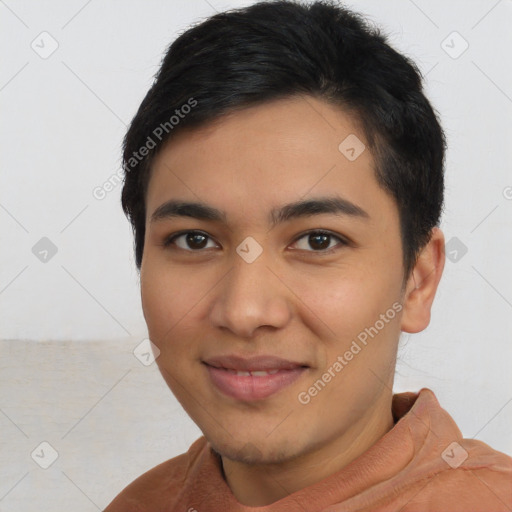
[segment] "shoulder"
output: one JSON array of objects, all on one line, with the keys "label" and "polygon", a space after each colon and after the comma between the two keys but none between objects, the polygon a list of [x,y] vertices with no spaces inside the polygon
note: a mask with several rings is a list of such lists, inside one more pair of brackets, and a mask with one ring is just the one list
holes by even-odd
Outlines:
[{"label": "shoulder", "polygon": [[461,439],[443,452],[442,457],[446,463],[446,469],[433,475],[424,482],[424,493],[420,493],[422,500],[426,499],[431,504],[439,504],[440,510],[447,507],[454,512],[463,512],[470,510],[476,512],[499,511],[508,511],[512,509],[512,458],[506,454],[498,451],[481,441],[470,439]]},{"label": "shoulder", "polygon": [[187,452],[161,463],[140,476],[121,491],[103,512],[139,512],[150,511],[155,512],[171,505],[169,501],[173,495],[177,495],[184,484],[191,470],[198,462],[199,457],[207,443],[205,438],[201,437],[192,444]]},{"label": "shoulder", "polygon": [[395,490],[401,491],[401,503],[407,502],[402,512],[423,510],[426,503],[434,510],[450,510],[450,512],[487,512],[512,511],[512,457],[495,449],[480,440],[463,438],[462,433],[451,416],[440,405],[433,391],[423,387],[416,396],[410,393],[398,395],[395,400],[394,407],[400,419],[395,428],[400,427],[402,434],[400,441],[409,441],[412,450],[410,454],[411,460],[397,476]]}]

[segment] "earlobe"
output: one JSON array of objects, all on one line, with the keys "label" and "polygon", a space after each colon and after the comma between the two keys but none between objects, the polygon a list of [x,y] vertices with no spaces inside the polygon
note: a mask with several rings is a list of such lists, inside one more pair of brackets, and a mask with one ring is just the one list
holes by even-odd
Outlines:
[{"label": "earlobe", "polygon": [[443,232],[439,228],[435,227],[432,231],[432,235],[430,240],[420,253],[414,268],[408,280],[403,300],[403,313],[401,321],[401,330],[405,332],[414,333],[422,331],[429,325],[430,321],[431,307],[443,272],[445,261],[445,245]]}]

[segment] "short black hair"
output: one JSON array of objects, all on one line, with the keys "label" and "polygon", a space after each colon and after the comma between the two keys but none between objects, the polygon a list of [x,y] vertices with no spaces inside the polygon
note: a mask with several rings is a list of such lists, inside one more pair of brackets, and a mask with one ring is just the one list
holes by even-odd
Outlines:
[{"label": "short black hair", "polygon": [[222,115],[251,106],[296,95],[309,95],[326,101],[354,117],[362,129],[375,163],[375,172],[378,183],[396,202],[399,211],[403,258],[404,280],[410,275],[420,251],[430,240],[432,228],[438,225],[443,208],[444,182],[445,137],[436,114],[423,92],[421,73],[414,62],[391,47],[385,35],[362,16],[330,0],[302,3],[297,0],[262,1],[247,7],[218,13],[184,31],[169,47],[153,83],[133,119],[124,139],[123,152],[124,183],[121,200],[123,209],[133,227],[136,266],[140,269],[144,246],[146,206],[145,200],[152,162],[157,153],[174,134],[186,128],[192,129],[220,119]]}]

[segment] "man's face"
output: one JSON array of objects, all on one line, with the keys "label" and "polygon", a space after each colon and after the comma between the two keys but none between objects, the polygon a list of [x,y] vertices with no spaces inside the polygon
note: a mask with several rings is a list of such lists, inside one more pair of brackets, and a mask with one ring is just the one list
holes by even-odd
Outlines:
[{"label": "man's face", "polygon": [[[347,115],[331,105],[310,97],[295,97],[241,110],[206,128],[178,133],[156,158],[148,188],[145,244],[141,270],[142,305],[151,341],[161,350],[157,361],[160,371],[180,403],[219,453],[236,460],[278,462],[311,452],[352,430],[354,437],[391,390],[401,318],[402,253],[397,205],[376,183],[370,151],[358,145],[366,139]],[[200,203],[223,213],[217,220],[164,212],[152,219],[155,210],[169,201]],[[356,206],[347,211],[325,212],[326,208],[290,208],[272,218],[270,213],[293,203],[340,198]],[[278,357],[290,363],[286,368],[272,360],[247,361],[257,356]],[[256,375],[234,374],[235,370],[262,369],[275,371]],[[220,358],[233,355],[245,361]]]}]

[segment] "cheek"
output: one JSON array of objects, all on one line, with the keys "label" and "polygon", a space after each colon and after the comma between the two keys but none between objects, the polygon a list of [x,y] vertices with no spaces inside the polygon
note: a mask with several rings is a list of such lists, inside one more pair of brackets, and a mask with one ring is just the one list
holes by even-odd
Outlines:
[{"label": "cheek", "polygon": [[142,306],[150,337],[157,345],[165,344],[177,334],[195,313],[205,290],[205,282],[200,283],[187,273],[183,272],[173,272],[171,269],[156,265],[147,265],[143,273],[141,270],[141,296]]},{"label": "cheek", "polygon": [[193,379],[197,371],[196,364],[198,357],[198,343],[202,337],[198,327],[199,323],[198,318],[202,304],[201,300],[205,292],[205,284],[202,278],[202,286],[197,277],[194,281],[193,275],[183,272],[173,272],[167,265],[163,268],[154,264],[150,269],[148,265],[141,277],[141,300],[149,336],[152,342],[159,348],[160,352],[156,362],[165,381],[176,397],[186,409],[187,395],[183,390],[194,390],[198,383]]},{"label": "cheek", "polygon": [[352,326],[358,325],[361,318],[368,314],[368,309],[371,305],[372,298],[369,292],[369,287],[354,269],[346,269],[331,269],[322,275],[318,273],[310,276],[297,276],[295,288],[297,296],[327,325],[337,335],[339,328],[343,331],[350,330]]},{"label": "cheek", "polygon": [[327,350],[339,351],[346,345],[350,345],[351,341],[361,332],[373,325],[392,305],[394,301],[396,285],[389,276],[384,273],[380,277],[376,275],[371,275],[363,269],[359,271],[353,268],[346,272],[341,269],[336,269],[322,276],[316,275],[297,279],[295,288],[297,296],[301,298],[304,305],[303,310],[303,318],[309,318],[308,322],[319,338],[325,341]]}]

